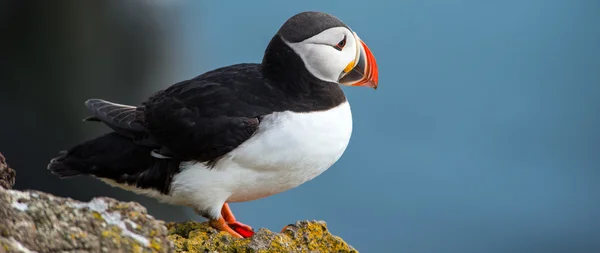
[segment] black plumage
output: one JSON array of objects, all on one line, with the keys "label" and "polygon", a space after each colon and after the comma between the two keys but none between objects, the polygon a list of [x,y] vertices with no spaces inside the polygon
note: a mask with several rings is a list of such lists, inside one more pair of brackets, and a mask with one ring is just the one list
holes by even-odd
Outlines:
[{"label": "black plumage", "polygon": [[88,174],[143,188],[151,188],[167,194],[171,178],[178,172],[180,161],[196,161],[210,165],[251,137],[260,126],[261,117],[278,111],[310,112],[333,108],[347,99],[337,83],[329,83],[316,78],[305,68],[301,59],[282,39],[286,39],[284,30],[274,36],[268,46],[261,64],[239,64],[213,70],[192,79],[177,83],[164,90],[158,92],[136,107],[120,105],[97,99],[88,100],[86,104],[93,115],[86,120],[102,122],[115,131],[78,145],[52,160],[48,167],[50,171],[62,177]]},{"label": "black plumage", "polygon": [[90,174],[100,178],[104,178],[113,180],[118,183],[132,185],[142,188],[151,188],[166,194],[168,190],[172,176],[177,169],[178,161],[169,159],[156,159],[149,155],[152,149],[150,148],[135,144],[131,139],[116,132],[112,132],[82,143],[65,152],[61,152],[60,156],[55,158],[50,162],[49,169],[54,173],[62,177],[69,177],[84,174]]}]

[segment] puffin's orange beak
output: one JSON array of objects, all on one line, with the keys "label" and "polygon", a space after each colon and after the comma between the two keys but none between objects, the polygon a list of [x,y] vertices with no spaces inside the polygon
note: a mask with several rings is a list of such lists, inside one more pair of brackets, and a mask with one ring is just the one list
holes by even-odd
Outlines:
[{"label": "puffin's orange beak", "polygon": [[341,78],[339,79],[339,83],[344,85],[351,86],[363,86],[370,87],[377,90],[378,84],[378,69],[376,61],[372,53],[366,44],[356,36],[355,37],[359,44],[356,60],[349,63],[347,67],[345,68]]}]

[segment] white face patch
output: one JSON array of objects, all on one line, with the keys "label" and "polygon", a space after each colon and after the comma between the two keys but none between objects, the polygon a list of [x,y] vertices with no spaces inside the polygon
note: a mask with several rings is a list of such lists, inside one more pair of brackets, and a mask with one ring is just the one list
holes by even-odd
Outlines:
[{"label": "white face patch", "polygon": [[[303,61],[305,66],[310,73],[316,77],[324,81],[337,83],[340,75],[349,63],[355,60],[356,55],[358,51],[358,43],[354,34],[348,29],[344,27],[335,27],[326,30],[301,42],[294,43],[284,42],[288,45],[300,56]],[[346,37],[345,45],[341,51],[335,48],[338,43]]]}]

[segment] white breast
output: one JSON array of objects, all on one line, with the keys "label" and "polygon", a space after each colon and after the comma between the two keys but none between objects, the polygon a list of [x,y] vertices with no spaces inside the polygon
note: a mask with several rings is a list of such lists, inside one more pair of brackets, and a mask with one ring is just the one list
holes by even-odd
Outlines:
[{"label": "white breast", "polygon": [[257,133],[251,138],[218,162],[214,169],[209,169],[200,163],[183,165],[181,173],[175,176],[172,185],[172,197],[180,197],[180,202],[193,196],[194,200],[186,200],[196,202],[212,202],[216,205],[221,200],[229,202],[249,201],[288,190],[316,177],[327,169],[339,159],[345,150],[349,142],[352,130],[352,117],[350,107],[347,101],[334,108],[326,111],[305,113],[283,112],[275,113],[264,118]]}]

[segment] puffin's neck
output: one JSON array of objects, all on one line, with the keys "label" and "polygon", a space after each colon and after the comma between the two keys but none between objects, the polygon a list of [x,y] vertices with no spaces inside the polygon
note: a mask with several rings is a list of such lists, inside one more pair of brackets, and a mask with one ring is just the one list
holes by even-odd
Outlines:
[{"label": "puffin's neck", "polygon": [[327,82],[319,79],[312,75],[307,69],[302,60],[281,38],[277,33],[272,39],[266,49],[263,60],[261,64],[261,70],[266,79],[287,93],[302,96],[324,96],[328,94],[338,96],[343,93],[338,83]]}]

